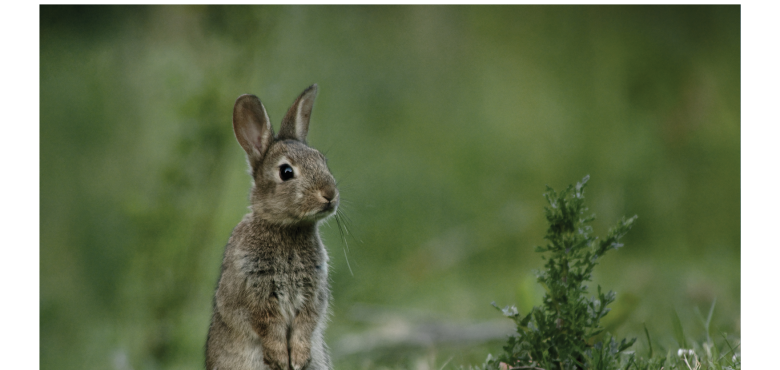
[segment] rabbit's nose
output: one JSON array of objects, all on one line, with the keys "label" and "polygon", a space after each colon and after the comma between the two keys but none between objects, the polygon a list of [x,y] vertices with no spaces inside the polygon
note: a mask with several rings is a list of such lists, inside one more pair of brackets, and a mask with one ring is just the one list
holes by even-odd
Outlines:
[{"label": "rabbit's nose", "polygon": [[328,189],[318,191],[320,195],[326,202],[330,203],[331,202],[338,197],[338,191],[334,188],[330,188]]}]

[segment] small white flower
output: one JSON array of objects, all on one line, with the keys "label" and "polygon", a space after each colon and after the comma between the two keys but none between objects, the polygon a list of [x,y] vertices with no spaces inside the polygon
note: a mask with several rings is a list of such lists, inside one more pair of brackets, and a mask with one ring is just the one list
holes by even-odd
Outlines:
[{"label": "small white flower", "polygon": [[695,353],[693,349],[678,349],[678,353],[677,351],[678,357],[683,357],[684,355],[693,356],[695,355]]}]

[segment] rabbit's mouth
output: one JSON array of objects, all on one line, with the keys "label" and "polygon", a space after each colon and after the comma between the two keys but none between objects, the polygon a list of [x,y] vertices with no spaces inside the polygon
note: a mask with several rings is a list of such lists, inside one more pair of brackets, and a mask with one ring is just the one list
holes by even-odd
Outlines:
[{"label": "rabbit's mouth", "polygon": [[336,202],[331,202],[323,204],[309,211],[300,218],[303,220],[319,221],[327,218],[335,213],[338,203]]},{"label": "rabbit's mouth", "polygon": [[317,213],[318,216],[327,216],[335,212],[337,206],[337,202],[330,202],[328,203],[323,205],[321,209]]}]

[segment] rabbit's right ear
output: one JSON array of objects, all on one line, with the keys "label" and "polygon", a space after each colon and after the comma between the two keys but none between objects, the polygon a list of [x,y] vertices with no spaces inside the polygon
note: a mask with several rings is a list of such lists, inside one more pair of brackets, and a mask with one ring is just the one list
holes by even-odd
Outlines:
[{"label": "rabbit's right ear", "polygon": [[270,120],[263,105],[256,96],[249,94],[245,94],[240,96],[236,101],[233,112],[233,127],[236,138],[247,154],[251,166],[254,171],[273,140],[274,135]]}]

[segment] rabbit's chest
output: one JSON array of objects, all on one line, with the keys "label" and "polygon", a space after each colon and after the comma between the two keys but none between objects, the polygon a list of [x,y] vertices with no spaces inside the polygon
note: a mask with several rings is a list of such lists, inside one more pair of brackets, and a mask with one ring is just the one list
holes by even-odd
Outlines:
[{"label": "rabbit's chest", "polygon": [[268,300],[277,303],[281,312],[288,321],[292,319],[303,305],[317,295],[317,290],[321,289],[327,277],[323,270],[324,261],[318,251],[287,250],[274,253],[261,253],[247,255],[244,260],[244,269],[250,299],[256,302]]}]

